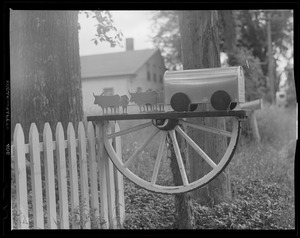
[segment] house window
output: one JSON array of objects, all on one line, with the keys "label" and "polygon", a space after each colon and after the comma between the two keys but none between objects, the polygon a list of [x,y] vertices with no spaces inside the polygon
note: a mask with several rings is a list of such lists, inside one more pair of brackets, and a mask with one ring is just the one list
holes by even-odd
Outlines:
[{"label": "house window", "polygon": [[164,76],[160,75],[160,82],[163,83],[163,77]]},{"label": "house window", "polygon": [[114,94],[114,89],[112,88],[104,88],[103,91],[103,95],[108,96],[110,96]]},{"label": "house window", "polygon": [[156,67],[157,66],[153,65],[153,81],[156,82],[157,81],[156,74]]},{"label": "house window", "polygon": [[150,69],[150,65],[148,62],[146,68],[147,66],[147,81],[150,81],[151,79]]}]

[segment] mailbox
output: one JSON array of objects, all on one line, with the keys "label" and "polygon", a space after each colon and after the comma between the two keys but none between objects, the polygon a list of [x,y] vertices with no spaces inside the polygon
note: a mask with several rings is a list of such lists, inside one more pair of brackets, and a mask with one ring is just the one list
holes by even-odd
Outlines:
[{"label": "mailbox", "polygon": [[240,103],[245,101],[245,87],[243,70],[241,66],[236,67],[210,68],[193,70],[171,71],[166,71],[164,75],[165,103],[170,105],[176,111],[191,111],[195,109],[198,104],[211,104],[215,110],[232,110]]}]

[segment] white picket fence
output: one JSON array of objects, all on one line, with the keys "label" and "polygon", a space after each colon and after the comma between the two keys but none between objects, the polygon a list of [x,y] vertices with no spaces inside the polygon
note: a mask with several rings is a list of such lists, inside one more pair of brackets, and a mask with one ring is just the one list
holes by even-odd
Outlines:
[{"label": "white picket fence", "polygon": [[[42,136],[44,142],[39,142],[39,135],[35,123],[31,124],[29,135],[29,143],[25,144],[23,129],[19,123],[15,127],[11,151],[12,166],[14,166],[16,207],[12,205],[12,229],[66,229],[121,228],[125,217],[125,211],[123,177],[114,167],[105,151],[102,139],[103,124],[99,123],[96,126],[96,134],[92,122],[87,123],[87,134],[85,131],[84,124],[80,121],[77,132],[77,140],[75,136],[75,131],[72,123],[68,123],[67,134],[67,139],[65,140],[64,132],[61,122],[56,125],[55,141],[53,141],[52,132],[49,124],[45,123]],[[114,144],[117,153],[121,156],[121,139],[115,139]],[[111,130],[119,131],[119,127],[116,123]],[[13,228],[13,220],[17,220],[17,226]],[[31,181],[27,181],[30,176]]]}]

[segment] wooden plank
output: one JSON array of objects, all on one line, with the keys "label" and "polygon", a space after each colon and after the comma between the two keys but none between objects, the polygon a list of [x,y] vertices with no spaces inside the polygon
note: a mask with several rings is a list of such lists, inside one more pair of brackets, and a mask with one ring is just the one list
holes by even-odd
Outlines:
[{"label": "wooden plank", "polygon": [[[123,176],[114,166],[114,179],[115,183],[116,203],[116,212],[117,222],[117,226],[119,229],[123,228],[123,224],[125,219],[125,204],[124,189],[124,185]],[[122,148],[121,137],[118,137],[114,139],[114,147],[119,158],[122,160]],[[116,123],[115,126],[115,132],[119,132],[120,128],[118,123]]]},{"label": "wooden plank", "polygon": [[241,109],[246,110],[259,110],[263,108],[263,103],[262,99],[258,99],[256,100],[251,101],[243,103],[242,103],[239,105]]},{"label": "wooden plank", "polygon": [[124,130],[112,133],[108,135],[107,136],[108,140],[109,139],[120,136],[126,134],[142,129],[150,126],[153,125],[152,122],[148,122],[148,123],[143,124],[128,128],[129,129],[124,129]]},{"label": "wooden plank", "polygon": [[89,191],[88,178],[87,159],[86,152],[87,154],[86,145],[85,130],[82,122],[79,122],[78,129],[78,150],[79,156],[80,176],[81,200],[81,208],[80,212],[81,216],[81,219],[85,219],[83,224],[85,229],[90,229],[91,225],[89,215],[90,208],[89,201]]},{"label": "wooden plank", "polygon": [[96,148],[95,139],[95,132],[94,127],[92,122],[88,122],[88,131],[87,135],[88,141],[88,153],[89,157],[88,158],[89,172],[91,196],[91,209],[93,212],[91,213],[92,217],[91,216],[93,224],[96,224],[96,218],[100,217],[99,208],[99,202],[98,189],[97,170],[98,166],[97,165],[96,153],[95,148]]},{"label": "wooden plank", "polygon": [[167,132],[163,132],[165,133],[163,134],[160,142],[159,147],[157,154],[153,171],[152,179],[151,180],[151,184],[155,184],[156,182],[159,169],[163,153],[164,148],[167,135]]},{"label": "wooden plank", "polygon": [[70,182],[70,195],[71,199],[70,200],[72,220],[72,229],[78,229],[80,228],[79,224],[80,218],[79,213],[75,210],[79,208],[79,200],[78,181],[77,164],[76,149],[76,145],[74,128],[71,122],[68,123],[67,132],[67,137],[68,159],[69,166]]},{"label": "wooden plank", "polygon": [[176,119],[180,118],[201,117],[245,117],[246,115],[246,111],[242,110],[236,110],[232,111],[216,111],[194,112],[166,112],[160,113],[130,114],[114,114],[110,115],[92,116],[88,116],[87,119],[89,121],[94,121],[125,120],[146,119]]},{"label": "wooden plank", "polygon": [[98,156],[98,167],[99,175],[100,195],[100,202],[101,206],[100,211],[100,216],[101,220],[103,220],[102,228],[109,228],[108,209],[107,193],[106,172],[106,164],[105,162],[107,157],[107,153],[105,152],[103,138],[103,131],[104,123],[99,121],[96,125],[96,136],[98,139],[98,144],[97,142],[98,148],[97,154]]},{"label": "wooden plank", "polygon": [[53,157],[53,147],[52,134],[51,129],[49,123],[45,123],[43,133],[44,153],[45,177],[46,192],[47,210],[47,229],[56,229],[57,227],[57,220],[56,205],[55,184],[54,168]]},{"label": "wooden plank", "polygon": [[[116,205],[115,194],[114,173],[113,169],[113,165],[108,156],[105,149],[105,156],[101,157],[103,158],[106,174],[106,180],[107,198],[108,214],[109,224],[109,228],[114,230],[117,226],[116,215],[116,210],[115,203]],[[113,134],[114,130],[114,124],[113,122],[105,125],[107,125],[107,128],[104,124],[103,130],[108,130],[108,133],[112,132]],[[110,140],[110,143],[112,143],[112,140]]]},{"label": "wooden plank", "polygon": [[193,148],[194,148],[197,153],[214,169],[217,166],[211,158],[195,143],[182,129],[178,126],[174,129],[183,137],[184,137],[188,144]]},{"label": "wooden plank", "polygon": [[223,135],[230,138],[232,135],[232,133],[225,130],[220,129],[207,126],[203,126],[194,124],[183,120],[180,120],[180,123],[184,125],[188,126],[201,130],[216,134],[221,135]]},{"label": "wooden plank", "polygon": [[26,159],[24,149],[25,145],[24,140],[24,135],[23,130],[21,126],[21,124],[17,123],[15,129],[13,138],[14,138],[15,169],[16,189],[17,207],[18,211],[20,214],[18,221],[17,228],[24,229],[28,229],[29,227],[28,212],[28,207],[27,186],[26,163]]},{"label": "wooden plank", "polygon": [[67,183],[66,165],[65,152],[65,146],[64,133],[61,122],[58,122],[56,128],[56,155],[57,163],[58,185],[59,191],[60,219],[60,229],[69,229],[69,221],[68,204]]},{"label": "wooden plank", "polygon": [[43,203],[42,192],[41,165],[40,160],[39,137],[38,131],[36,125],[32,122],[30,129],[29,135],[30,157],[31,178],[32,194],[33,216],[34,229],[44,229]]},{"label": "wooden plank", "polygon": [[174,130],[170,130],[172,131],[169,131],[170,136],[172,141],[174,150],[176,157],[179,169],[182,179],[184,185],[188,185],[188,181],[184,166],[184,165],[181,154],[180,150],[176,137],[175,131]]}]

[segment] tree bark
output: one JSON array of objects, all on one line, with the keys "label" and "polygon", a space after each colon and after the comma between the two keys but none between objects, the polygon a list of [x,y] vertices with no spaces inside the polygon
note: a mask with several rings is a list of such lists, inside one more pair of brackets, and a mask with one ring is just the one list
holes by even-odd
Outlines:
[{"label": "tree bark", "polygon": [[[219,42],[217,24],[218,19],[216,11],[181,11],[179,14],[179,19],[181,39],[183,68],[186,69],[196,69],[216,67],[220,67],[220,57]],[[231,193],[229,173],[226,170],[217,177],[206,186],[193,192],[193,196],[202,205],[212,206],[223,201],[231,200]],[[217,163],[219,162],[227,147],[226,138],[197,130],[188,129],[189,136]],[[199,178],[208,173],[209,165],[203,160],[199,159],[199,156],[189,145],[188,150],[188,156],[190,167],[190,178],[192,182]],[[194,123],[203,124],[221,129],[225,129],[225,122],[224,118],[194,118],[188,120]],[[211,109],[209,105],[199,105],[197,109],[199,111]]]},{"label": "tree bark", "polygon": [[81,78],[78,33],[78,11],[27,11],[11,10],[10,35],[11,75],[11,107],[12,129],[16,123],[21,123],[24,130],[25,135],[28,134],[30,125],[33,121],[37,126],[40,133],[42,132],[45,121],[49,123],[53,130],[58,122],[62,122],[65,129],[68,122],[73,122],[75,126],[83,117],[81,85]]},{"label": "tree bark", "polygon": [[[193,214],[191,197],[190,193],[182,193],[184,194],[179,194],[175,195],[175,211],[176,217],[175,215],[174,229],[192,229],[195,227]],[[176,158],[176,157],[172,143],[169,143],[169,148],[171,153],[170,158],[171,163],[170,164],[171,169],[173,176],[174,185],[178,186],[179,185],[183,185],[182,177],[181,176]],[[185,168],[187,167],[186,149],[186,145],[183,140],[180,139],[180,137],[177,137],[178,145],[180,146],[181,150],[181,154]],[[169,136],[169,141],[171,141],[171,139]]]}]

